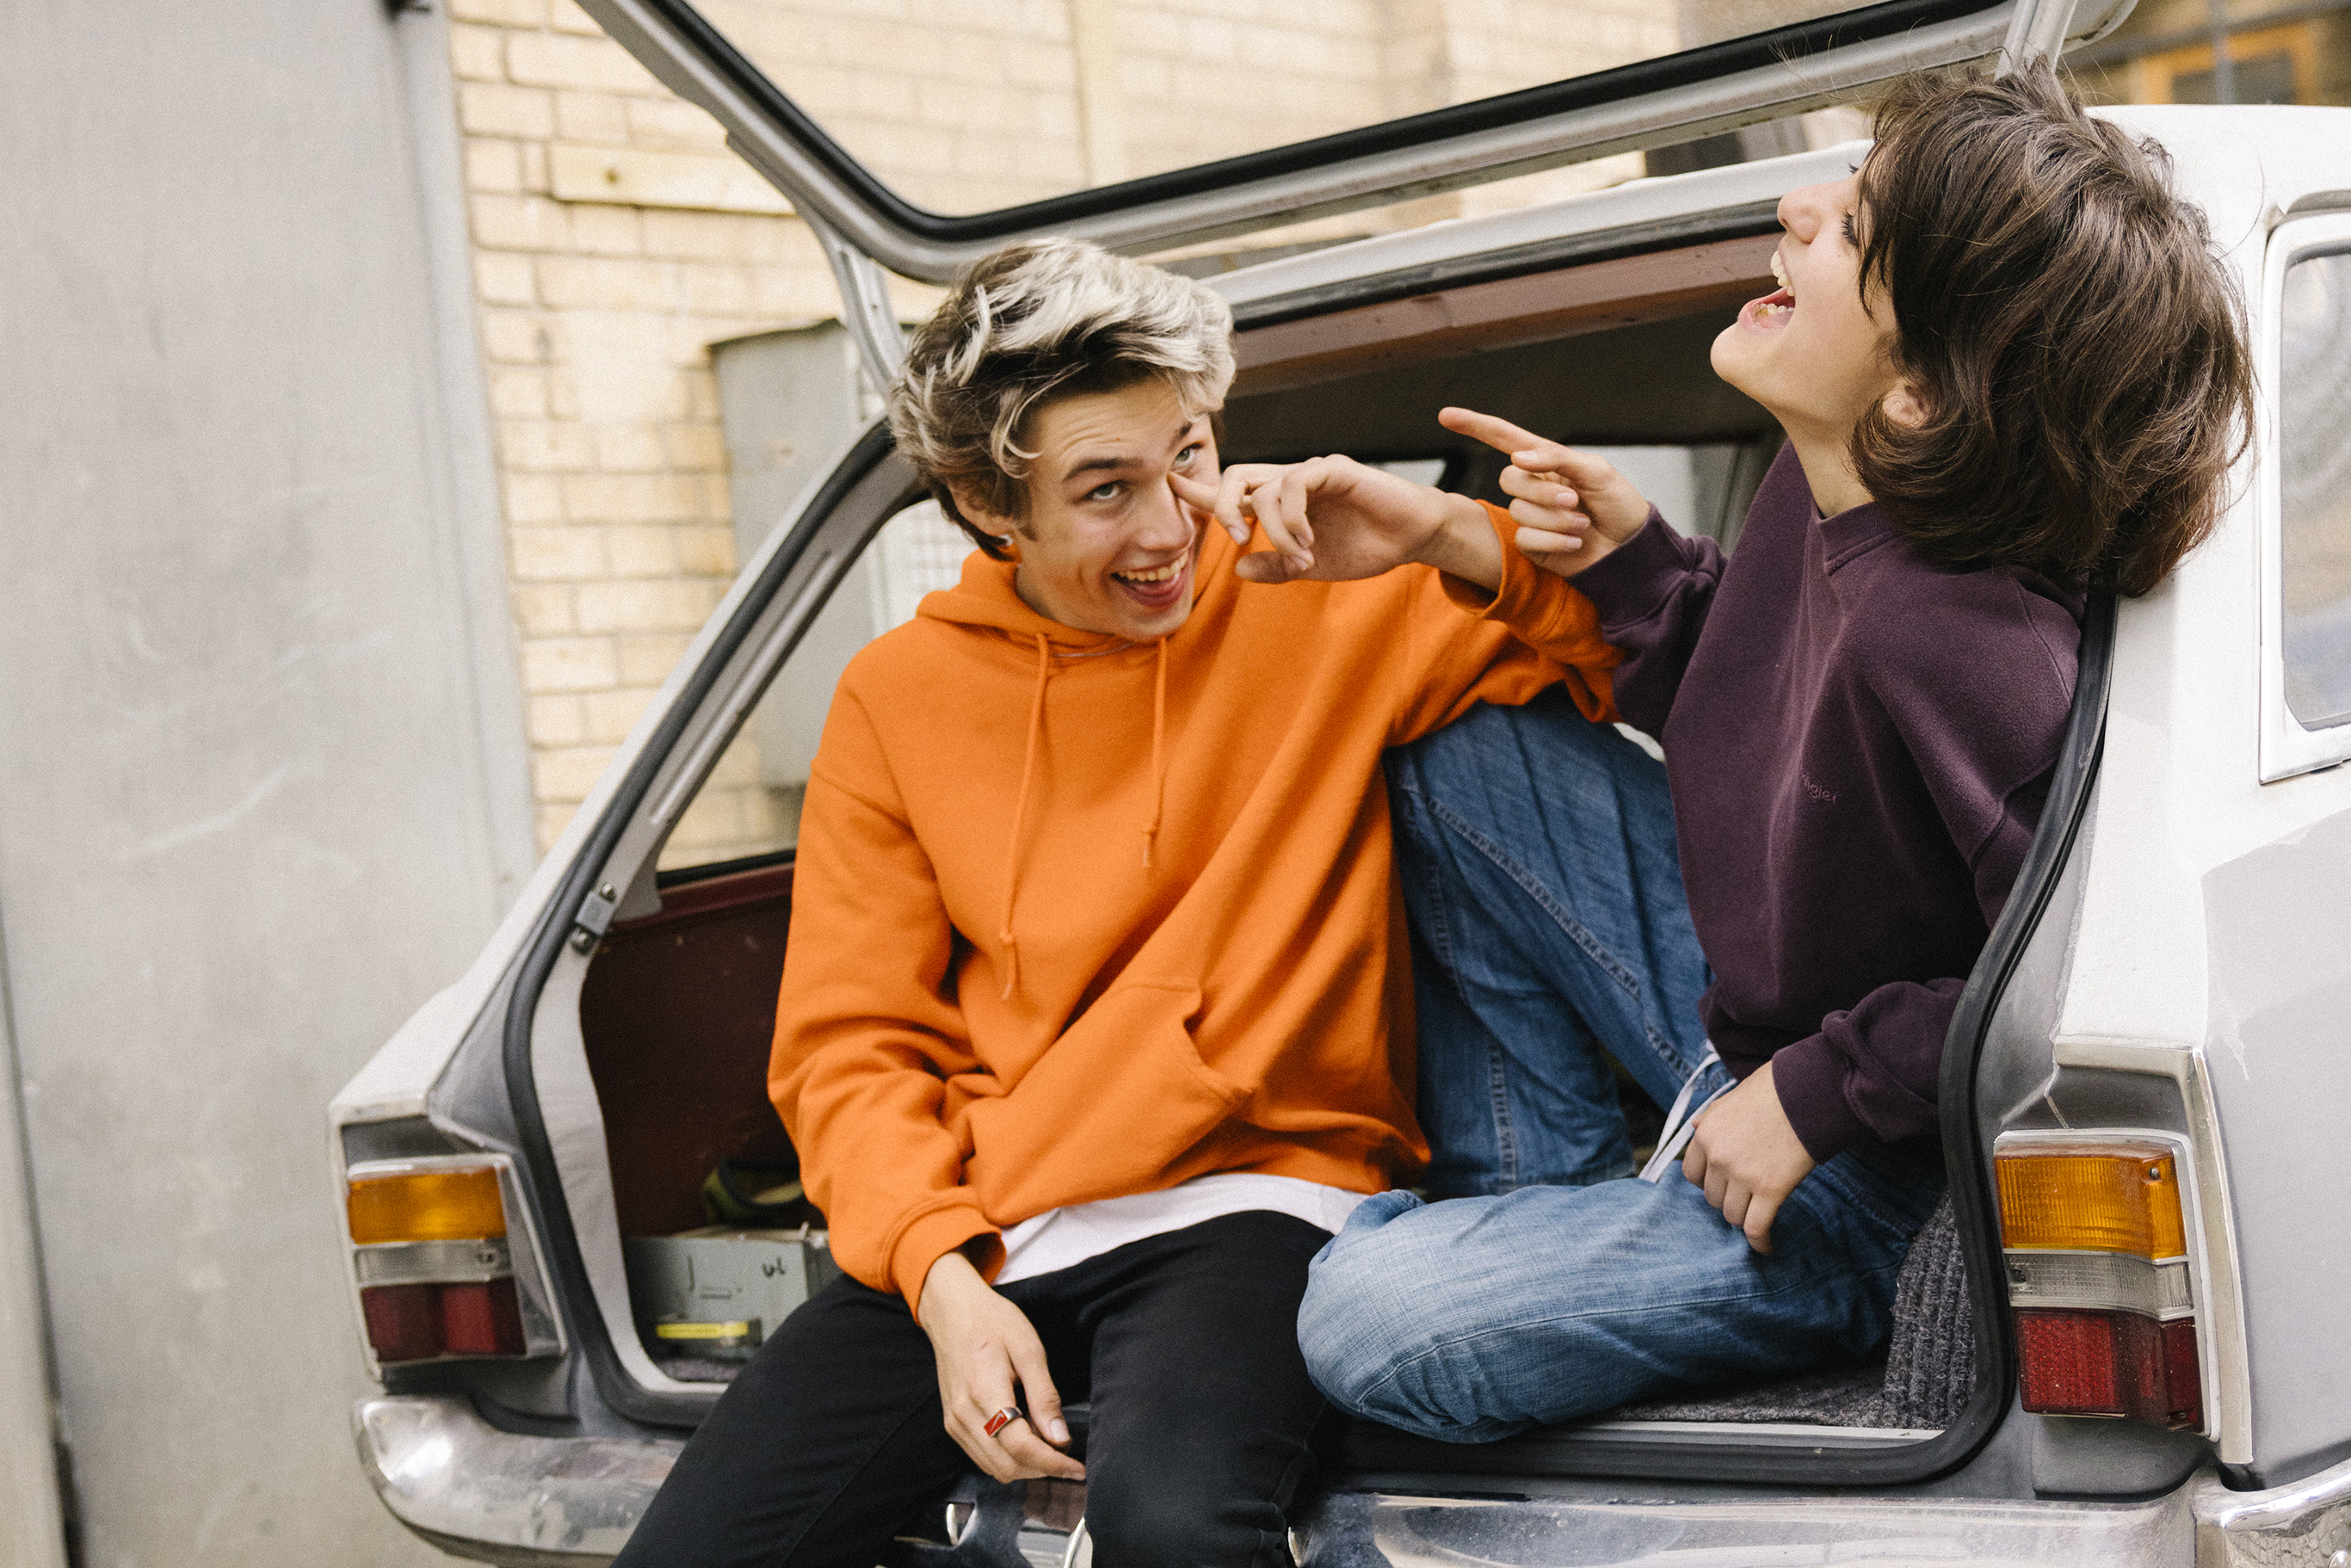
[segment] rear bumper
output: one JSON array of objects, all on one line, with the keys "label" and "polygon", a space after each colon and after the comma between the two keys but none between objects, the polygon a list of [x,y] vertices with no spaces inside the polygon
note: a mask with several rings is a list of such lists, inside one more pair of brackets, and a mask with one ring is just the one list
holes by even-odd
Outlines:
[{"label": "rear bumper", "polygon": [[2351,1559],[2351,1461],[2346,1461],[2294,1484],[2258,1492],[2230,1491],[2208,1472],[2191,1484],[2193,1511],[2198,1527],[2198,1568],[2339,1568]]},{"label": "rear bumper", "polygon": [[1539,1499],[1496,1504],[1353,1492],[1329,1498],[1310,1531],[1305,1567],[1384,1563],[1395,1568],[1427,1568],[1468,1563],[1524,1563],[1564,1559],[1538,1555],[1544,1542],[1573,1545],[1574,1562],[1586,1564],[1808,1563],[1975,1565],[1979,1568],[2190,1568],[2197,1536],[2185,1488],[2158,1499],[2126,1504],[1957,1499],[1804,1496],[1677,1501]]},{"label": "rear bumper", "polygon": [[383,1502],[402,1522],[445,1552],[516,1568],[599,1568],[618,1553],[684,1446],[677,1442],[531,1437],[503,1432],[483,1420],[465,1400],[446,1396],[392,1396],[360,1401],[354,1408],[355,1437],[362,1466]]},{"label": "rear bumper", "polygon": [[[1635,1563],[1661,1553],[1724,1552],[1720,1559],[1805,1563],[1929,1560],[1940,1564],[2061,1564],[2067,1568],[2339,1568],[2338,1552],[2351,1551],[2351,1462],[2264,1493],[2228,1491],[2209,1471],[2166,1496],[2135,1503],[1795,1497],[1643,1503],[1554,1498],[1467,1502],[1347,1490],[1329,1496],[1301,1525],[1304,1565],[1546,1562],[1541,1542],[1573,1541],[1581,1564]],[[360,1458],[381,1498],[402,1522],[447,1552],[517,1568],[589,1568],[607,1563],[629,1535],[682,1448],[678,1442],[527,1437],[494,1429],[463,1400],[445,1396],[394,1396],[360,1402],[354,1412]]]}]

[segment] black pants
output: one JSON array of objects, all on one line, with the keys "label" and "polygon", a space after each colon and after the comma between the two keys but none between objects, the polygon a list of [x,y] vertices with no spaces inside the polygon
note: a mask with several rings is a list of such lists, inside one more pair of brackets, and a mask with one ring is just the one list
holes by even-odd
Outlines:
[{"label": "black pants", "polygon": [[[1273,1568],[1288,1563],[1285,1511],[1311,1466],[1317,1430],[1332,1420],[1297,1349],[1295,1323],[1309,1260],[1330,1238],[1320,1228],[1287,1215],[1249,1211],[1138,1241],[1071,1267],[1003,1288],[1036,1326],[1062,1399],[1091,1402],[1086,1517],[1099,1568]],[[873,1568],[886,1543],[971,1465],[945,1430],[931,1344],[901,1300],[841,1279],[796,1311],[721,1397],[657,1495],[614,1568]]]}]

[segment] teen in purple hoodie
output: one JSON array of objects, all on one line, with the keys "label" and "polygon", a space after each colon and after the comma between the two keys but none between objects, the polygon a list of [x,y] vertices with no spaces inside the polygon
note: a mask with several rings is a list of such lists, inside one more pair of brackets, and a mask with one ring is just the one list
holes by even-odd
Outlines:
[{"label": "teen in purple hoodie", "polygon": [[[1555,705],[1477,711],[1389,762],[1421,1008],[1423,1116],[1439,1150],[1433,1192],[1371,1198],[1315,1261],[1300,1333],[1315,1380],[1341,1407],[1440,1439],[1477,1441],[1693,1386],[1795,1372],[1883,1345],[1896,1270],[1943,1188],[1935,1107],[1939,1063],[1956,1002],[2033,837],[2071,705],[2085,592],[2151,591],[2210,527],[2222,477],[2245,433],[2250,378],[2231,295],[2199,214],[2170,196],[2161,151],[2085,113],[2051,73],[2037,69],[1998,81],[1907,78],[1879,108],[1877,144],[1854,177],[1784,198],[1778,292],[1747,305],[1712,349],[1715,371],[1772,412],[1790,439],[1754,501],[1733,562],[1708,540],[1682,537],[1608,464],[1465,410],[1443,422],[1513,456],[1503,480],[1528,557],[1577,582],[1623,653],[1614,701],[1665,749],[1671,813],[1630,745]],[[1276,548],[1310,569],[1313,537],[1406,505],[1402,483],[1340,458],[1283,469],[1228,470],[1218,511],[1232,525],[1244,500]],[[1602,1047],[1692,1130],[1634,1180]]]}]

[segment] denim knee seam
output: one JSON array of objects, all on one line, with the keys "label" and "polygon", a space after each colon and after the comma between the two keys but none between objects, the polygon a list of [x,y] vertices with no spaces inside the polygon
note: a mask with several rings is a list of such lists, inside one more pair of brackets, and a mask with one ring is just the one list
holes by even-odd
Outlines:
[{"label": "denim knee seam", "polygon": [[1496,1174],[1500,1190],[1510,1190],[1518,1186],[1517,1174],[1519,1167],[1517,1143],[1509,1106],[1509,1077],[1506,1061],[1499,1051],[1488,1050],[1489,1100],[1496,1140]]},{"label": "denim knee seam", "polygon": [[[1724,1307],[1741,1302],[1765,1301],[1809,1289],[1839,1274],[1834,1270],[1781,1282],[1762,1290],[1645,1301],[1637,1308],[1614,1308],[1566,1312],[1478,1329],[1436,1342],[1393,1364],[1351,1403],[1359,1410],[1369,1404],[1371,1394],[1392,1384],[1405,1373],[1433,1359],[1486,1340],[1514,1338],[1533,1330],[1585,1320],[1608,1318],[1632,1310],[1646,1312],[1680,1312]],[[1899,1273],[1898,1261],[1876,1267],[1844,1270],[1843,1276],[1858,1281]]]},{"label": "denim knee seam", "polygon": [[1644,994],[1638,977],[1603,945],[1559,903],[1548,887],[1474,826],[1437,800],[1427,800],[1425,805],[1437,820],[1460,836],[1528,894],[1626,995],[1639,1001]]},{"label": "denim knee seam", "polygon": [[[1451,926],[1442,878],[1436,874],[1434,865],[1422,864],[1414,881],[1426,901],[1425,928],[1420,935],[1458,991],[1462,987],[1454,954]],[[1419,841],[1419,834],[1398,830],[1395,834],[1398,854],[1422,863],[1434,859],[1429,849]],[[1392,779],[1394,789],[1413,797],[1424,810],[1431,809],[1416,786]]]},{"label": "denim knee seam", "polygon": [[1654,1024],[1644,1021],[1644,1032],[1654,1054],[1675,1064],[1685,1082],[1700,1069],[1704,1062],[1693,1062],[1687,1060],[1679,1042],[1659,1030]]}]

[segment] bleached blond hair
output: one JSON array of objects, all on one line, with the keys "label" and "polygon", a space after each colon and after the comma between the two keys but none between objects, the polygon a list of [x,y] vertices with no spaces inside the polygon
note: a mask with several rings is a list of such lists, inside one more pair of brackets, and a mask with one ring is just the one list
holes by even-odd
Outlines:
[{"label": "bleached blond hair", "polygon": [[1008,554],[998,538],[962,515],[948,486],[958,486],[991,513],[1018,520],[1027,515],[1027,477],[1037,453],[1022,444],[1036,411],[1057,398],[1118,390],[1152,376],[1164,380],[1191,416],[1218,408],[1235,373],[1231,311],[1219,295],[1197,282],[1075,240],[1046,239],[1009,245],[972,265],[912,339],[904,363],[888,392],[888,417],[896,443],[944,510],[992,558]]}]

